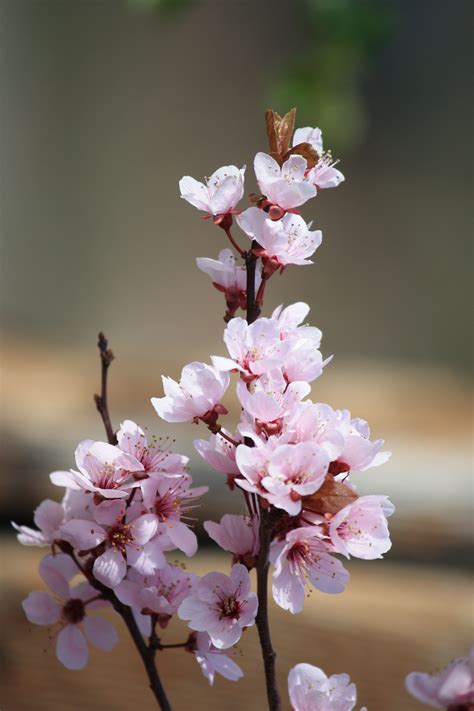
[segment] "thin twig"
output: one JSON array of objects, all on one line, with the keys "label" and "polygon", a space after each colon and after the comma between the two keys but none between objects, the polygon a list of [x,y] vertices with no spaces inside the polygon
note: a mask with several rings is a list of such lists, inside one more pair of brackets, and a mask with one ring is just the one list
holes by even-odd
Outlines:
[{"label": "thin twig", "polygon": [[95,394],[94,397],[97,409],[102,418],[109,444],[117,444],[117,439],[112,424],[108,408],[107,391],[107,382],[108,370],[114,358],[114,354],[108,347],[108,342],[103,332],[98,333],[98,346],[100,354],[101,364],[101,395]]},{"label": "thin twig", "polygon": [[[100,593],[102,597],[110,602],[116,611],[122,618],[127,628],[145,667],[149,682],[149,686],[159,706],[162,711],[173,711],[160,678],[155,664],[156,646],[146,644],[138,627],[131,608],[119,601],[112,590],[102,584],[94,578],[93,574],[80,564],[71,548],[70,550],[64,550],[73,558],[92,586]],[[104,335],[101,331],[98,336],[98,344],[101,362],[101,393],[94,395],[96,406],[102,418],[109,443],[115,445],[117,440],[111,421],[108,407],[107,392],[107,382],[108,370],[114,358],[113,352],[108,348],[108,342]],[[129,504],[133,497],[133,491],[129,499]]]},{"label": "thin twig", "polygon": [[234,247],[241,257],[245,257],[245,252],[237,243],[233,237],[230,230],[230,226],[229,228],[224,228],[224,230],[229,240],[233,247]]}]

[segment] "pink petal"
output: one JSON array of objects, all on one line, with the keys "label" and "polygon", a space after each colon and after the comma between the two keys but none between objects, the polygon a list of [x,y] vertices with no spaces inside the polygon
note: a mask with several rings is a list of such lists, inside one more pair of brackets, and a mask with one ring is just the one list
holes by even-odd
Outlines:
[{"label": "pink petal", "polygon": [[156,516],[152,514],[146,514],[134,520],[131,523],[133,527],[133,534],[134,542],[142,545],[148,542],[156,534],[158,527],[158,520]]},{"label": "pink petal", "polygon": [[103,651],[110,651],[118,641],[118,636],[115,628],[109,620],[99,616],[87,617],[84,621],[84,629],[86,637],[95,647]]},{"label": "pink petal", "polygon": [[48,625],[56,622],[60,619],[62,608],[58,603],[48,592],[31,592],[28,597],[22,602],[22,606],[28,620],[34,624],[43,625]]},{"label": "pink petal", "polygon": [[80,488],[76,482],[74,474],[71,472],[61,471],[57,471],[51,473],[49,478],[54,485],[59,486],[66,487],[75,490],[79,490]]},{"label": "pink petal", "polygon": [[127,552],[127,563],[143,575],[151,575],[157,569],[164,567],[166,564],[166,559],[156,539],[148,543],[143,547],[139,549],[133,546],[126,546]]},{"label": "pink petal", "polygon": [[123,555],[115,549],[110,548],[104,553],[98,557],[94,563],[93,569],[93,573],[97,580],[108,587],[113,588],[121,582],[125,575],[127,567]]},{"label": "pink petal", "polygon": [[54,555],[52,554],[45,556],[41,561],[39,567],[39,574],[50,589],[63,599],[69,598],[69,580],[75,575],[80,572],[75,562],[66,554],[59,553]]},{"label": "pink petal", "polygon": [[188,556],[192,556],[196,553],[198,546],[196,535],[181,521],[176,521],[169,524],[166,529],[168,536],[174,545]]},{"label": "pink petal", "polygon": [[94,548],[106,539],[106,533],[102,527],[97,523],[93,521],[81,519],[73,519],[62,526],[60,532],[61,536],[79,550],[89,550]]},{"label": "pink petal", "polygon": [[112,499],[110,500],[104,501],[97,506],[94,513],[95,518],[98,523],[107,526],[113,526],[119,522],[124,516],[126,508],[126,503],[120,499]]},{"label": "pink petal", "polygon": [[56,653],[59,659],[65,667],[71,670],[80,670],[86,665],[88,658],[88,651],[86,639],[81,631],[77,626],[71,625],[66,625],[61,631],[57,638],[56,649]]}]

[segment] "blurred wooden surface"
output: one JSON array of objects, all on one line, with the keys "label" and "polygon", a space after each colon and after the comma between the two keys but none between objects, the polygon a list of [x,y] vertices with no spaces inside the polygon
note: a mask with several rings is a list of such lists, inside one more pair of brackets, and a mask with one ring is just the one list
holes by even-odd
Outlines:
[{"label": "blurred wooden surface", "polygon": [[[403,678],[410,670],[433,670],[445,664],[454,656],[466,653],[472,640],[472,590],[469,575],[440,568],[423,568],[391,564],[388,560],[364,564],[349,564],[352,578],[345,594],[332,597],[314,592],[308,599],[303,614],[294,617],[273,606],[271,616],[285,710],[290,708],[286,697],[286,676],[290,667],[301,660],[318,665],[329,673],[348,672],[359,688],[359,705],[367,704],[369,711],[413,711],[423,708],[404,693]],[[2,584],[1,711],[28,711],[46,709],[50,711],[102,711],[109,708],[119,711],[139,708],[144,711],[155,708],[140,662],[118,619],[117,626],[123,639],[111,654],[92,651],[88,666],[81,672],[68,672],[58,663],[46,630],[28,623],[19,604],[30,590],[44,588],[36,572],[36,565],[44,551],[22,548],[10,537],[3,542]],[[255,628],[245,633],[240,648],[242,655],[238,660],[246,675],[238,684],[218,678],[213,688],[209,687],[192,656],[178,649],[158,654],[158,664],[176,711],[239,711],[265,711],[261,662]],[[189,569],[201,574],[212,568],[226,570],[226,558],[203,552],[187,564]],[[167,641],[180,641],[185,626],[178,621],[165,632]]]}]

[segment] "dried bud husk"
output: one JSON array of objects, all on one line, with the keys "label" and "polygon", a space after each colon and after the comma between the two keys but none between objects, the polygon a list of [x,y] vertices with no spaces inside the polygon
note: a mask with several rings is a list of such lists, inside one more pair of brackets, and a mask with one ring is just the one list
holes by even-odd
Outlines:
[{"label": "dried bud husk", "polygon": [[335,514],[342,509],[355,501],[358,497],[357,493],[349,486],[343,483],[336,481],[332,475],[328,474],[323,484],[319,490],[310,496],[303,497],[302,502],[303,509],[310,511],[313,513],[323,515],[328,513]]},{"label": "dried bud husk", "polygon": [[293,108],[282,117],[277,113],[271,109],[267,110],[265,115],[267,132],[270,149],[270,154],[281,166],[284,161],[284,157],[290,149],[291,141],[295,126],[296,108]]}]

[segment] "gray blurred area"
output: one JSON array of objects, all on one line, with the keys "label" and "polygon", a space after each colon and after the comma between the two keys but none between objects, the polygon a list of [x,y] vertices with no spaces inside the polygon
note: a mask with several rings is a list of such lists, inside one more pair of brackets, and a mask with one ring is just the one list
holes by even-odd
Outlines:
[{"label": "gray blurred area", "polygon": [[[206,469],[193,449],[192,439],[207,433],[191,425],[176,427],[157,420],[148,398],[161,395],[161,373],[177,378],[183,364],[223,353],[223,298],[195,265],[195,256],[215,256],[225,246],[224,235],[179,198],[177,182],[184,173],[201,179],[223,163],[247,164],[246,194],[256,190],[251,164],[256,151],[267,149],[263,115],[268,105],[283,113],[301,98],[301,125],[320,125],[347,179],[339,189],[324,191],[302,211],[324,235],[313,267],[291,268],[268,284],[265,314],[278,304],[304,300],[311,305],[311,323],[324,330],[323,353],[336,355],[322,378],[314,383],[312,397],[369,419],[375,437],[384,437],[394,456],[387,466],[358,477],[362,493],[388,493],[398,508],[392,523],[394,548],[384,563],[353,569],[360,598],[380,584],[387,608],[380,608],[380,620],[390,613],[390,594],[407,631],[406,639],[380,626],[374,633],[399,661],[413,644],[413,656],[397,672],[433,667],[467,651],[466,618],[447,611],[458,593],[469,611],[467,570],[472,542],[471,255],[472,211],[472,1],[379,0],[189,0],[171,13],[158,2],[104,0],[1,0],[1,238],[2,386],[0,520],[30,521],[32,508],[45,496],[58,497],[46,474],[73,466],[73,451],[80,439],[104,437],[91,395],[100,385],[95,341],[103,328],[117,357],[111,369],[110,397],[114,425],[130,417],[159,435],[176,438],[175,449],[190,455],[192,475],[212,488],[203,503],[202,518],[241,508],[240,496],[228,494],[222,478]],[[328,42],[310,30],[309,8],[348,8],[348,18],[374,12],[374,25],[386,23],[377,43],[364,53],[354,32],[349,47],[328,60]],[[10,542],[5,573],[19,636],[27,634],[17,604],[31,559]],[[370,711],[412,709],[399,680],[391,682],[393,706],[382,701],[383,681],[360,680]],[[324,86],[333,103],[323,122],[307,108],[318,104],[295,69],[307,60],[310,87]],[[355,659],[363,630],[345,628],[349,658]],[[64,698],[46,683],[43,696],[51,709],[66,709]],[[328,653],[328,672],[341,671],[345,653],[338,646]],[[417,586],[414,563],[425,566],[425,583],[409,606],[410,591]],[[433,596],[432,616],[416,627],[425,595]],[[99,700],[78,708],[99,711],[112,701],[105,688]],[[32,708],[11,690],[6,711]],[[13,670],[23,641],[3,652]],[[308,639],[304,661],[319,663]],[[376,661],[379,647],[368,642],[369,658]],[[433,633],[434,621],[441,618],[440,636]],[[51,655],[41,663],[46,670],[55,663]],[[31,566],[27,585],[38,585]],[[209,699],[205,709],[224,708]]]}]

